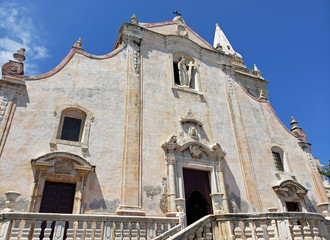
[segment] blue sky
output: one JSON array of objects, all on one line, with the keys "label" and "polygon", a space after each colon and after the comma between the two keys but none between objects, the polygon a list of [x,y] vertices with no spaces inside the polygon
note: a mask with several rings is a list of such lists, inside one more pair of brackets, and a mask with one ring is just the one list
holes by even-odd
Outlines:
[{"label": "blue sky", "polygon": [[322,163],[326,163],[330,158],[330,73],[330,1],[324,0],[308,1],[304,0],[276,1],[267,0],[185,1],[101,1],[74,0],[40,1],[34,0],[16,1],[1,0],[0,5],[0,65],[12,58],[12,53],[21,47],[26,47],[25,74],[30,75],[48,72],[60,63],[70,50],[76,40],[81,36],[85,51],[93,54],[102,55],[111,51],[118,35],[118,30],[123,22],[128,22],[132,14],[136,14],[140,22],[158,22],[171,20],[174,16],[172,12],[178,10],[187,24],[207,41],[213,43],[216,22],[220,25],[234,49],[242,55],[246,66],[252,69],[254,62],[262,72],[263,77],[271,82],[268,86],[270,102],[284,124],[289,127],[290,117],[294,115],[299,124],[305,131],[312,146],[313,155],[319,158]]}]

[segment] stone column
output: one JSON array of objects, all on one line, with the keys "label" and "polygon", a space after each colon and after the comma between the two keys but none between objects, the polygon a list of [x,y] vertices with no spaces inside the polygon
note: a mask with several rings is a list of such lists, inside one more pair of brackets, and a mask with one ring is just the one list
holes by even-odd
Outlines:
[{"label": "stone column", "polygon": [[175,205],[176,193],[176,189],[175,178],[176,180],[175,173],[175,169],[176,159],[173,157],[168,157],[164,160],[166,160],[168,166],[169,172],[169,177],[168,175],[169,181],[169,187],[168,191],[169,203],[169,211],[170,213],[177,212],[176,203]]},{"label": "stone column", "polygon": [[129,35],[123,34],[122,39],[126,42],[127,60],[127,73],[125,119],[125,128],[121,179],[121,203],[116,213],[120,215],[146,215],[142,209],[141,176],[142,146],[142,86],[140,72],[140,48],[142,39]]},{"label": "stone column", "polygon": [[243,117],[241,113],[241,109],[235,91],[234,85],[235,83],[233,78],[234,74],[234,69],[229,61],[223,64],[223,70],[226,80],[226,88],[227,102],[229,107],[232,124],[235,138],[238,157],[240,165],[241,174],[244,182],[245,192],[247,199],[248,203],[250,204],[251,210],[254,209],[259,212],[262,211],[262,206],[261,201],[257,187],[256,178],[253,166],[253,160],[251,154],[245,127]]},{"label": "stone column", "polygon": [[177,138],[174,134],[168,141],[166,141],[162,144],[162,148],[164,149],[166,157],[165,158],[166,163],[168,167],[168,211],[167,215],[170,216],[175,216],[176,212],[177,212],[175,200],[177,196],[176,179],[177,179],[176,172],[176,164],[177,162],[175,156],[175,152],[178,148],[179,146],[177,143]]}]

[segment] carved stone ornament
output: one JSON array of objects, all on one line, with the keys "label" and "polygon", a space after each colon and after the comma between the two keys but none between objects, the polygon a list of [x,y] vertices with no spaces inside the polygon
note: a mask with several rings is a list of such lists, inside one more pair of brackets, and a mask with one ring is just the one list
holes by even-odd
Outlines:
[{"label": "carved stone ornament", "polygon": [[202,148],[196,145],[192,145],[194,146],[190,146],[189,149],[191,156],[195,159],[199,159],[201,156],[202,152]]},{"label": "carved stone ornament", "polygon": [[191,126],[188,131],[189,132],[189,136],[194,139],[197,138],[197,131],[195,127],[193,126]]},{"label": "carved stone ornament", "polygon": [[79,38],[78,39],[73,46],[73,47],[82,49],[82,40],[83,39]]},{"label": "carved stone ornament", "polygon": [[135,14],[134,13],[130,19],[130,23],[133,24],[138,24],[138,20]]},{"label": "carved stone ornament", "polygon": [[18,50],[17,53],[13,54],[14,60],[11,60],[3,65],[1,71],[2,69],[2,75],[7,75],[15,77],[22,77],[24,74],[24,66],[23,62],[25,59],[24,52],[25,54],[25,50],[26,49],[22,48]]},{"label": "carved stone ornament", "polygon": [[4,97],[0,105],[0,124],[5,115],[7,107],[9,102],[8,98]]},{"label": "carved stone ornament", "polygon": [[183,25],[177,25],[176,30],[179,35],[183,36],[187,36],[188,34],[187,30],[186,29]]},{"label": "carved stone ornament", "polygon": [[189,109],[187,113],[183,116],[182,116],[180,121],[182,125],[183,124],[187,122],[194,123],[194,124],[199,126],[202,127],[203,125],[200,121],[195,118],[194,114],[193,114],[191,109]]},{"label": "carved stone ornament", "polygon": [[298,127],[298,123],[292,115],[290,124],[292,127],[290,131],[293,132],[296,137],[297,138],[303,142],[307,142],[307,136],[305,132],[304,132],[302,128]]},{"label": "carved stone ornament", "polygon": [[68,161],[63,159],[61,160],[57,160],[54,165],[54,169],[55,173],[64,174],[71,174],[72,170],[73,172],[74,167],[73,163],[70,161]]}]

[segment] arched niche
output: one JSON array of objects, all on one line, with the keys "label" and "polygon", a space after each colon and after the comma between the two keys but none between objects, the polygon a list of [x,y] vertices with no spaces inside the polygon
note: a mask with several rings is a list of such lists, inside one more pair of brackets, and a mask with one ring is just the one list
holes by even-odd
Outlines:
[{"label": "arched niche", "polygon": [[184,89],[189,90],[189,89],[201,92],[201,86],[200,77],[198,69],[199,64],[197,59],[193,57],[187,53],[182,51],[177,51],[172,53],[173,71],[173,75],[172,73],[174,86],[180,87]]},{"label": "arched niche", "polygon": [[32,212],[39,212],[41,202],[44,188],[46,181],[52,182],[69,183],[76,185],[75,189],[73,207],[73,211],[72,213],[76,214],[83,213],[82,204],[83,200],[85,196],[85,189],[87,180],[90,173],[95,172],[95,166],[91,165],[87,160],[77,155],[71,153],[63,152],[52,152],[31,160],[31,166],[33,171],[34,179],[34,186],[29,211]]},{"label": "arched niche", "polygon": [[273,188],[277,195],[280,201],[282,210],[284,212],[290,211],[288,208],[288,203],[296,204],[298,208],[296,209],[299,211],[303,212],[307,212],[306,204],[304,198],[308,191],[305,187],[298,183],[291,180],[284,180],[286,181],[281,181],[276,184]]}]

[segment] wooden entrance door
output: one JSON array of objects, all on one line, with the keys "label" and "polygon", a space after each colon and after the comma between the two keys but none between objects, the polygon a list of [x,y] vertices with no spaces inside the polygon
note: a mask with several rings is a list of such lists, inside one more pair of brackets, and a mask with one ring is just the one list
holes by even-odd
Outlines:
[{"label": "wooden entrance door", "polygon": [[45,184],[41,203],[40,210],[39,212],[44,213],[72,213],[75,191],[75,184],[64,183],[54,182],[45,182]]},{"label": "wooden entrance door", "polygon": [[207,215],[212,213],[212,202],[210,197],[210,193],[209,172],[204,171],[200,171],[188,169],[183,169],[184,181],[185,196],[186,202],[186,209],[187,223],[188,225]]}]

